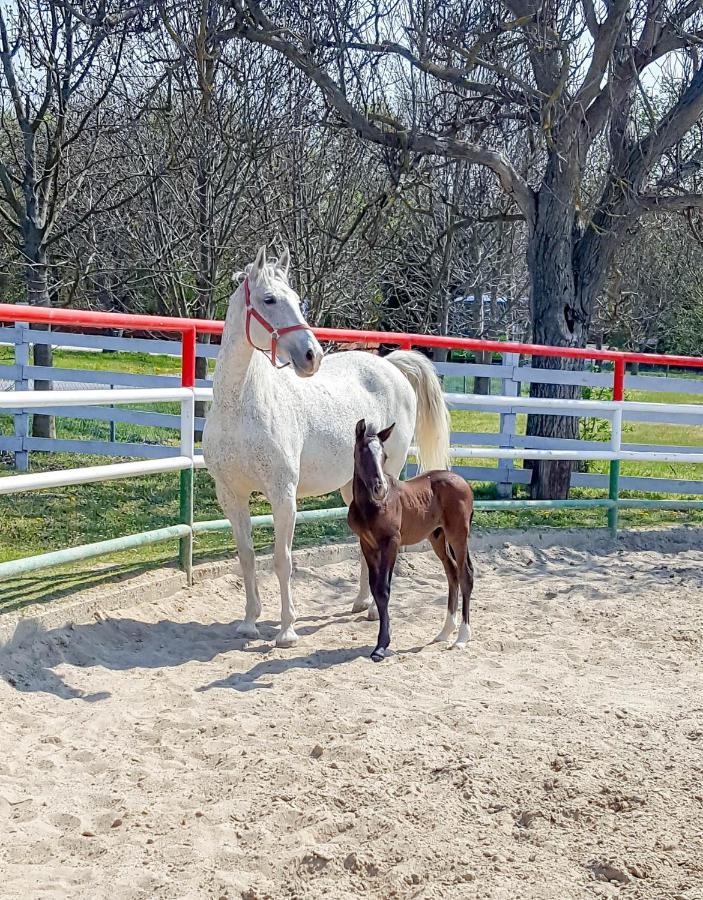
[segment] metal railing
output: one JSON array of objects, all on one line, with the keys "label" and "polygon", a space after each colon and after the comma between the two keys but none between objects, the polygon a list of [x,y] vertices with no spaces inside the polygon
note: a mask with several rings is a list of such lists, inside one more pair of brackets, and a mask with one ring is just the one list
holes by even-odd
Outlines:
[{"label": "metal railing", "polygon": [[[193,512],[193,470],[205,467],[203,456],[195,453],[194,436],[195,400],[212,400],[212,389],[189,387],[168,389],[131,389],[116,391],[87,390],[71,393],[70,403],[77,405],[123,404],[147,401],[151,403],[180,401],[181,437],[180,455],[175,457],[9,476],[0,480],[0,494],[5,494],[173,472],[180,472],[180,521],[172,526],[6,562],[0,564],[0,578],[17,576],[41,569],[178,538],[180,542],[180,562],[189,582],[192,578],[194,534],[229,530],[230,523],[225,519],[195,523]],[[480,395],[451,395],[455,406],[473,409],[495,404],[510,405],[517,410],[547,413],[558,408],[560,414],[578,416],[595,413],[611,421],[610,449],[601,451],[558,449],[529,450],[529,457],[548,460],[606,460],[613,464],[630,460],[703,462],[703,452],[679,453],[628,451],[621,448],[621,429],[623,414],[627,411],[647,411],[658,404],[622,401],[562,400],[527,398],[493,398]],[[678,509],[703,508],[703,501],[622,500],[618,497],[616,478],[607,498],[533,501],[525,500],[475,501],[477,510],[518,509],[603,508],[608,510],[611,529],[617,528],[617,509],[655,506]],[[21,391],[10,395],[5,405],[9,408],[41,409],[56,403],[52,392]],[[454,459],[477,457],[502,458],[522,458],[526,451],[519,449],[453,447],[450,452]],[[346,517],[346,507],[299,511],[296,522]],[[271,514],[251,518],[253,526],[270,526],[273,522]],[[703,425],[703,406],[689,405],[686,411],[697,416]]]},{"label": "metal railing", "polygon": [[[39,409],[57,406],[112,405],[140,402],[154,403],[180,401],[181,444],[178,456],[67,470],[9,476],[0,480],[0,494],[68,485],[179,471],[180,522],[168,527],[0,563],[0,579],[178,537],[180,562],[190,582],[192,575],[194,534],[229,529],[228,520],[195,522],[193,512],[194,469],[204,466],[203,458],[194,451],[194,401],[212,399],[212,389],[195,387],[196,333],[222,333],[222,322],[0,305],[0,321],[65,324],[180,333],[182,344],[181,388],[158,389],[90,390],[51,392],[19,391],[3,395],[1,405],[6,408]],[[624,500],[619,497],[620,461],[641,460],[703,463],[703,453],[622,450],[622,420],[626,412],[658,411],[662,404],[627,402],[623,400],[625,365],[629,361],[703,368],[703,358],[615,352],[443,337],[316,328],[318,338],[329,341],[382,342],[408,348],[417,346],[483,350],[613,361],[613,400],[567,400],[452,394],[446,396],[452,408],[500,408],[578,416],[598,414],[612,423],[608,450],[554,448],[536,449],[526,448],[452,447],[452,458],[603,460],[609,461],[609,496],[591,499],[547,500],[478,500],[475,505],[480,510],[554,509],[559,508],[606,508],[610,528],[615,533],[619,508],[659,507],[673,509],[703,508],[703,501],[653,500]],[[346,517],[346,508],[300,511],[298,521]],[[676,407],[703,424],[703,407],[691,404]],[[272,525],[271,515],[252,517],[254,527]]]}]

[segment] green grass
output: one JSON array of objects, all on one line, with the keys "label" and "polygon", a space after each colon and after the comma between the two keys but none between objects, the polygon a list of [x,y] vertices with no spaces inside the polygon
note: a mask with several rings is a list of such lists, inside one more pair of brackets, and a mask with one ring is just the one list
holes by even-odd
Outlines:
[{"label": "green grass", "polygon": [[[56,348],[53,353],[53,365],[59,368],[80,369],[95,371],[104,371],[125,372],[134,374],[169,375],[176,375],[180,373],[181,365],[179,358],[165,355],[126,352],[104,353],[67,350]],[[14,364],[14,348],[0,346],[0,365]]]},{"label": "green grass", "polygon": [[[154,529],[177,523],[179,514],[178,473],[167,473],[125,480],[73,486],[0,497],[0,561],[23,557]],[[156,566],[175,564],[178,549],[176,540],[147,546],[107,557],[75,563],[5,582],[0,589],[0,611],[20,608],[28,603],[52,598],[61,593]],[[213,481],[207,472],[198,469],[195,474],[195,520],[219,519],[224,516],[216,500]],[[296,529],[295,546],[302,547],[337,539],[348,534],[346,523],[339,521],[304,523]],[[194,553],[196,562],[221,557],[234,549],[231,532],[196,535]],[[58,454],[47,457],[38,453],[32,467],[34,471],[92,465],[104,462],[103,458]],[[299,506],[305,510],[343,505],[339,494],[303,500]],[[258,527],[254,533],[255,549],[263,551],[272,546],[272,529]],[[269,504],[262,497],[255,497],[250,505],[253,516],[270,512]]]},{"label": "green grass", "polygon": [[[0,497],[0,561],[22,557],[174,524],[178,519],[178,473],[78,486]],[[68,592],[121,578],[152,567],[176,564],[177,544],[176,540],[85,562],[72,564],[3,583],[0,589],[0,612],[21,608],[31,603],[44,602]],[[605,510],[560,510],[539,512],[526,510],[513,512],[477,512],[476,521],[478,528],[604,527]],[[180,367],[179,359],[143,354],[100,354],[57,350],[53,359],[58,367],[177,375]],[[645,423],[629,423],[623,436],[626,443],[666,443],[687,446],[703,446],[703,426],[662,426]],[[622,475],[703,479],[703,465],[654,463],[627,463],[622,466]],[[680,512],[662,511],[622,511],[620,520],[624,526],[703,522],[703,511]],[[223,516],[215,496],[213,481],[205,471],[195,472],[195,520],[217,519]],[[344,521],[319,522],[302,525],[296,531],[296,546],[316,545],[349,535]],[[109,433],[108,423],[63,419],[57,419],[57,437],[107,440]],[[499,414],[463,410],[452,412],[452,426],[455,431],[498,432]],[[136,442],[178,443],[177,431],[117,423],[117,440]],[[32,458],[33,471],[103,464],[106,458],[64,454],[36,454]],[[196,536],[195,562],[230,554],[234,548],[230,532]],[[700,395],[684,393],[668,394],[639,391],[627,393],[627,399],[673,403],[700,403]],[[338,494],[301,502],[301,508],[320,508],[343,505]],[[272,547],[272,529],[255,530],[255,547],[262,552]],[[490,499],[496,495],[493,484],[474,484],[476,497]],[[138,408],[177,414],[179,404],[151,404]],[[252,515],[271,511],[262,497],[252,499]],[[445,379],[446,390],[463,391],[463,378]],[[12,433],[12,416],[0,416],[0,432]],[[572,497],[602,497],[602,491],[573,490]],[[0,347],[0,364],[12,362],[12,349]],[[607,473],[607,463],[590,462],[588,471]],[[497,462],[488,458],[466,461],[471,465],[496,466]],[[519,415],[517,429],[524,434],[527,416]],[[14,473],[8,466],[0,476]]]}]

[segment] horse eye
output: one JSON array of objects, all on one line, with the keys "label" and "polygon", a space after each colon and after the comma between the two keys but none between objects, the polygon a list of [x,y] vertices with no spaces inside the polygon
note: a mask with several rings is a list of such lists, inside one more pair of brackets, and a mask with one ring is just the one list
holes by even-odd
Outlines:
[{"label": "horse eye", "polygon": [[276,302],[276,298],[270,295],[266,295],[264,298],[264,303],[267,305],[275,305],[277,301]]}]

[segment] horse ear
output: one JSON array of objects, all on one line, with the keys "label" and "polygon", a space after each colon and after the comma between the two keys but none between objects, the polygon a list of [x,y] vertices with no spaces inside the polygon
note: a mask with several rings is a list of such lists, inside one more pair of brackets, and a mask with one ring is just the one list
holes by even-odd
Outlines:
[{"label": "horse ear", "polygon": [[252,266],[250,274],[255,278],[257,278],[266,266],[266,245],[262,245],[259,249],[255,260]]},{"label": "horse ear", "polygon": [[386,442],[390,436],[395,426],[395,422],[389,426],[378,433],[377,436],[382,444]]},{"label": "horse ear", "polygon": [[290,253],[288,247],[284,248],[284,249],[276,263],[276,268],[280,270],[284,275],[287,279],[288,275],[290,266]]},{"label": "horse ear", "polygon": [[366,433],[366,420],[362,418],[357,422],[356,427],[356,438],[357,442],[363,439]]}]

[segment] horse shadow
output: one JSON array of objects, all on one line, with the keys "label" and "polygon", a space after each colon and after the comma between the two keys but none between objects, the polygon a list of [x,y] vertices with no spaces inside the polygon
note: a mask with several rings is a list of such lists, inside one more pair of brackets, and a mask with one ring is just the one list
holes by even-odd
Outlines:
[{"label": "horse shadow", "polygon": [[[204,623],[166,620],[150,623],[128,618],[108,618],[87,624],[73,624],[45,630],[37,620],[20,620],[11,639],[0,647],[0,677],[16,690],[23,693],[50,693],[61,699],[93,703],[109,698],[110,692],[88,693],[70,685],[56,669],[65,665],[80,668],[103,668],[116,671],[171,668],[194,662],[210,662],[216,657],[236,650],[264,657],[247,672],[233,674],[196,690],[203,691],[218,687],[240,690],[269,686],[261,682],[262,675],[275,676],[294,668],[325,668],[346,663],[371,651],[371,645],[337,650],[313,650],[309,655],[266,659],[274,647],[261,641],[273,641],[278,631],[278,622],[259,621],[260,641],[250,642],[236,634],[236,621]],[[322,630],[350,620],[362,621],[362,616],[344,611],[304,616],[298,620],[296,629],[301,638],[309,637]]]},{"label": "horse shadow", "polygon": [[[305,656],[287,657],[279,657],[271,659],[264,659],[245,672],[236,672],[195,689],[199,694],[214,689],[232,689],[242,693],[253,689],[269,689],[274,687],[273,681],[261,681],[264,676],[276,677],[294,669],[314,669],[323,670],[350,662],[362,656],[368,656],[371,645],[367,647],[341,648],[337,650],[316,650]],[[247,648],[248,651],[261,653],[261,648]]]}]

